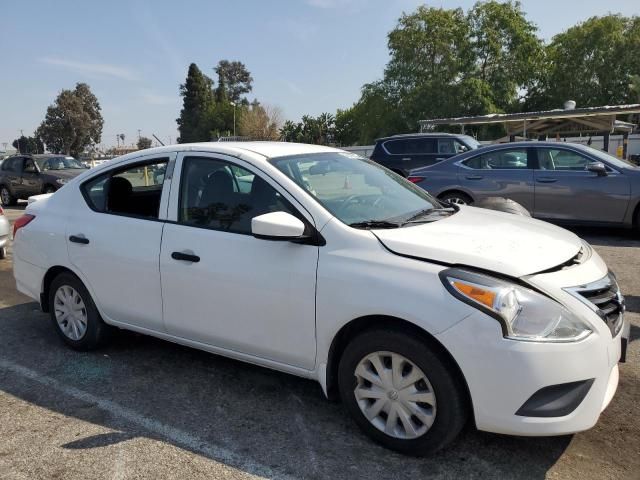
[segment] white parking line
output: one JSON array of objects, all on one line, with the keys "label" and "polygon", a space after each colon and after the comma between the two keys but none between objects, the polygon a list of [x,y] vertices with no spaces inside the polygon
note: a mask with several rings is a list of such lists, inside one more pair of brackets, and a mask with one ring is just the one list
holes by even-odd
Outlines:
[{"label": "white parking line", "polygon": [[269,467],[239,456],[230,450],[214,445],[209,445],[206,441],[191,434],[138,413],[109,400],[103,399],[92,394],[62,383],[55,379],[5,359],[0,359],[0,369],[19,375],[72,398],[95,405],[99,408],[130,423],[149,431],[189,450],[200,453],[211,459],[248,473],[255,478],[286,479],[292,479],[292,477],[275,472]]}]

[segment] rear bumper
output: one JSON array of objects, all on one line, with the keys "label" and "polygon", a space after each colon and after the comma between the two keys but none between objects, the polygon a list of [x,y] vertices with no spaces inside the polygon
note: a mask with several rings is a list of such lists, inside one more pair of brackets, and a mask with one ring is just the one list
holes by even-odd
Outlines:
[{"label": "rear bumper", "polygon": [[[586,430],[594,426],[616,392],[618,381],[618,362],[621,356],[621,332],[614,338],[595,332],[581,342],[553,344],[514,341],[503,338],[498,322],[478,312],[437,336],[457,361],[465,377],[470,391],[477,429],[504,434],[531,436],[561,435]],[[580,400],[561,416],[522,416],[522,408],[540,389],[574,382],[589,382],[590,386]]]},{"label": "rear bumper", "polygon": [[17,290],[26,295],[39,302],[41,293],[43,280],[46,270],[23,260],[18,255],[14,255],[13,262],[13,271]]}]

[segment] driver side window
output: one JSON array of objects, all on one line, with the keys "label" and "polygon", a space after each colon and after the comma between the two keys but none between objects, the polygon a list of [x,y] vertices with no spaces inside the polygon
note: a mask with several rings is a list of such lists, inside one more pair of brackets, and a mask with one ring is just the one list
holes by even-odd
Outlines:
[{"label": "driver side window", "polygon": [[278,211],[284,211],[300,218],[299,214],[283,196],[265,180],[252,172],[241,167],[222,160],[202,157],[188,157],[184,159],[181,178],[178,222],[187,225],[244,234],[251,234],[251,220],[256,216]]},{"label": "driver side window", "polygon": [[33,159],[27,158],[29,159],[25,159],[24,170],[25,173],[37,173],[37,169],[35,163]]}]

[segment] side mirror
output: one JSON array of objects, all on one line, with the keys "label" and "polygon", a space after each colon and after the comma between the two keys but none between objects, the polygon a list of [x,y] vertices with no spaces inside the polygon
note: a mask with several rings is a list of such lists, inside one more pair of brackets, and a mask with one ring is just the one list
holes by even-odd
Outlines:
[{"label": "side mirror", "polygon": [[591,172],[595,173],[599,176],[606,176],[607,172],[606,168],[604,164],[600,162],[593,162],[588,164],[587,163],[586,169]]},{"label": "side mirror", "polygon": [[253,236],[260,239],[271,240],[288,241],[298,239],[303,236],[305,229],[305,225],[301,220],[286,212],[279,211],[261,215],[253,218],[251,224],[251,230]]}]

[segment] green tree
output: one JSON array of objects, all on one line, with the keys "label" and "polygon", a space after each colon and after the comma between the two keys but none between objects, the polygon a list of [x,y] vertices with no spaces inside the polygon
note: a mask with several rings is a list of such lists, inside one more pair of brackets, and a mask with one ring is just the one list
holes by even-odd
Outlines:
[{"label": "green tree", "polygon": [[202,73],[196,64],[192,63],[189,67],[187,77],[185,83],[180,86],[180,94],[183,98],[183,107],[177,120],[180,136],[177,142],[182,143],[205,141],[211,140],[211,133],[215,126],[212,119],[215,106],[213,90],[213,82],[209,77]]},{"label": "green tree", "polygon": [[78,83],[74,90],[62,90],[53,104],[48,107],[45,118],[36,131],[36,136],[47,145],[47,149],[55,153],[61,153],[78,156],[89,146],[100,142],[104,122],[101,113],[101,108],[97,99],[87,84]]},{"label": "green tree", "polygon": [[243,94],[249,93],[252,89],[252,85],[253,79],[250,73],[242,62],[236,61],[221,60],[214,70],[218,76],[219,88],[225,90],[227,98],[233,102],[240,102]]},{"label": "green tree", "polygon": [[560,108],[565,100],[575,100],[579,107],[585,107],[632,102],[637,99],[630,87],[631,76],[640,74],[640,57],[637,53],[640,49],[640,17],[629,18],[618,15],[608,15],[601,17],[593,17],[555,36],[546,49],[546,68],[540,72],[537,85],[528,102],[528,108]]},{"label": "green tree", "polygon": [[12,142],[12,146],[17,149],[19,153],[38,154],[44,153],[44,146],[41,140],[35,136],[33,137],[27,137],[23,135]]},{"label": "green tree", "polygon": [[462,94],[467,96],[467,101],[465,114],[481,114],[502,111],[517,111],[520,107],[519,91],[526,93],[527,89],[532,87],[533,79],[532,73],[540,69],[543,56],[543,43],[537,36],[537,27],[527,19],[521,8],[520,2],[507,2],[501,3],[493,0],[486,2],[478,2],[468,13],[467,18],[471,39],[471,51],[473,55],[474,68],[461,83]]},{"label": "green tree", "polygon": [[137,148],[140,150],[151,148],[152,143],[151,139],[147,137],[141,136],[138,141],[137,144]]},{"label": "green tree", "polygon": [[280,130],[280,134],[281,140],[288,142],[302,142],[302,128],[301,123],[295,123],[287,119]]}]

